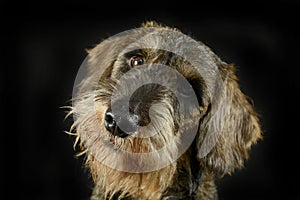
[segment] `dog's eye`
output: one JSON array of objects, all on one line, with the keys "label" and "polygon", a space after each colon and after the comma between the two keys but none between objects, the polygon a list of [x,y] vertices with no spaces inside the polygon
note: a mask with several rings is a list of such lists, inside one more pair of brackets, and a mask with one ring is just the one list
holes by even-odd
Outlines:
[{"label": "dog's eye", "polygon": [[131,67],[135,67],[141,65],[145,64],[144,63],[144,57],[140,55],[136,55],[136,56],[131,57],[130,62]]}]

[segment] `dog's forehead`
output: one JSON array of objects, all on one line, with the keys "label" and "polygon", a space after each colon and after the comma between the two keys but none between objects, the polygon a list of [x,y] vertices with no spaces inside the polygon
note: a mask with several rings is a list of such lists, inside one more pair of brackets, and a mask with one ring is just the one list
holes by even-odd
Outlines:
[{"label": "dog's forehead", "polygon": [[105,40],[90,51],[89,58],[89,72],[92,73],[97,72],[101,75],[105,71],[117,70],[115,67],[120,65],[113,65],[118,63],[118,59],[127,53],[140,49],[148,49],[161,50],[172,53],[188,61],[193,68],[193,70],[189,67],[184,69],[185,72],[189,73],[194,73],[201,75],[204,79],[211,92],[214,90],[216,79],[220,77],[218,68],[221,61],[206,45],[180,32],[180,31],[165,27],[141,27],[143,28],[132,29],[113,36]]},{"label": "dog's forehead", "polygon": [[[213,65],[218,57],[205,45],[201,42],[195,40],[176,29],[172,29],[168,27],[163,27],[160,26],[156,27],[143,27],[135,29],[128,30],[113,36],[103,41],[99,44],[93,49],[88,52],[90,57],[89,62],[91,64],[95,64],[98,66],[107,66],[120,56],[138,49],[166,50],[167,51],[172,52],[188,60],[196,61],[202,65],[206,64]],[[215,66],[212,67],[216,68]]]},{"label": "dog's forehead", "polygon": [[167,51],[176,53],[176,51],[181,51],[181,48],[185,48],[186,46],[182,44],[185,42],[185,38],[181,37],[184,35],[182,33],[176,30],[177,31],[167,28],[155,28],[151,27],[149,28],[144,28],[136,30],[137,32],[138,33],[133,32],[129,38],[128,42],[127,40],[126,42],[127,44],[125,48],[121,49],[120,54],[122,55],[126,53],[127,52],[133,51],[137,49],[148,49],[148,51],[151,49],[150,53],[155,52],[155,50],[165,50]]}]

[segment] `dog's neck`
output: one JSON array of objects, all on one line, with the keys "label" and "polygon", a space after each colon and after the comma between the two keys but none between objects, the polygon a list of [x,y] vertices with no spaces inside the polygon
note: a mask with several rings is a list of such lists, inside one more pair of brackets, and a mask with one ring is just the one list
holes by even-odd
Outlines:
[{"label": "dog's neck", "polygon": [[[189,199],[194,200],[198,199],[217,200],[217,192],[214,181],[214,176],[210,173],[206,172],[201,169],[197,159],[192,156],[196,155],[194,151],[195,148],[191,147],[177,160],[177,165],[176,170],[172,184],[165,190],[161,197],[162,200],[171,200]],[[104,200],[102,191],[97,191],[97,186],[93,192],[93,197],[98,199],[90,199],[93,200]],[[120,195],[116,194],[110,199],[115,200],[119,200],[119,196]],[[124,200],[138,200],[131,197],[121,198]]]},{"label": "dog's neck", "polygon": [[[188,178],[188,175],[181,172],[177,174],[173,184],[173,185],[168,188],[167,189],[163,195],[162,194],[161,200],[180,200],[187,199],[194,200],[198,199],[213,200],[217,200],[218,198],[217,192],[214,181],[213,176],[210,176],[212,175],[206,173],[202,173],[200,180],[193,180],[192,178]],[[93,193],[91,200],[108,200],[103,195],[102,191],[98,189],[100,188],[95,187]],[[120,200],[118,194],[115,194],[112,198],[108,198],[111,200]],[[122,200],[138,200],[138,199],[131,197],[124,197],[126,198],[122,198]],[[191,183],[187,184],[182,184],[184,179],[189,179]]]},{"label": "dog's neck", "polygon": [[[190,148],[186,152],[186,153],[181,156],[177,163],[177,170],[174,179],[173,184],[166,190],[161,199],[165,200],[174,199],[174,200],[178,199],[200,199],[217,200],[217,192],[214,181],[214,176],[211,174],[202,170],[200,166],[199,162],[195,156],[196,155],[194,146],[195,144],[193,143]],[[212,191],[208,194],[207,191]]]}]

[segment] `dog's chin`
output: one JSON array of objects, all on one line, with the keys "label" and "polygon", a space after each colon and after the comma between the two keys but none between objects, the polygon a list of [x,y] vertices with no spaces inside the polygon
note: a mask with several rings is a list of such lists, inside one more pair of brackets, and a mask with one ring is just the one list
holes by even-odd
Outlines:
[{"label": "dog's chin", "polygon": [[101,191],[105,191],[105,199],[110,198],[116,195],[120,198],[127,197],[129,196],[138,199],[160,199],[167,187],[172,183],[172,179],[174,175],[176,167],[176,164],[170,165],[166,167],[156,171],[144,173],[131,173],[119,171],[111,168],[97,161],[93,156],[89,155],[88,158],[88,163],[94,180],[97,185],[94,186]]}]

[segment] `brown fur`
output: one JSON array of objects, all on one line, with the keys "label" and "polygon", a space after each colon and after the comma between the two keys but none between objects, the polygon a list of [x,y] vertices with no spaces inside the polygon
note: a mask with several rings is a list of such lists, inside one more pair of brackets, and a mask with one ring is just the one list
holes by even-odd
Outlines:
[{"label": "brown fur", "polygon": [[[215,113],[211,114],[211,104],[204,81],[185,59],[174,59],[170,61],[168,55],[160,51],[145,50],[142,52],[147,58],[146,62],[167,64],[175,69],[190,81],[195,83],[195,87],[199,90],[200,120],[191,119],[188,123],[199,125],[199,130],[193,143],[185,153],[175,162],[166,167],[155,171],[142,173],[132,173],[115,170],[103,164],[95,159],[95,155],[86,150],[86,145],[93,151],[101,152],[106,151],[102,140],[110,142],[118,148],[135,153],[147,153],[161,148],[171,140],[173,134],[177,134],[178,108],[174,107],[174,96],[163,87],[156,88],[155,99],[148,98],[155,102],[158,101],[164,105],[164,109],[155,111],[162,116],[157,122],[164,120],[163,136],[154,136],[150,138],[140,138],[136,137],[118,138],[110,134],[103,125],[104,114],[108,107],[113,90],[121,75],[122,59],[118,57],[120,52],[137,37],[145,33],[141,32],[134,32],[128,36],[120,37],[105,42],[97,46],[89,52],[89,73],[88,77],[93,75],[98,70],[97,66],[105,65],[106,69],[98,81],[97,96],[93,99],[96,106],[92,108],[85,103],[89,95],[84,93],[85,89],[91,87],[89,81],[82,83],[79,94],[79,99],[70,112],[78,117],[72,128],[76,127],[76,134],[87,157],[86,163],[90,169],[95,185],[91,199],[95,200],[106,199],[149,199],[153,200],[160,199],[217,199],[217,191],[213,179],[232,173],[236,169],[242,168],[245,160],[249,156],[248,152],[252,144],[262,137],[257,115],[249,101],[239,88],[234,66],[222,62],[209,48],[202,44],[208,52],[207,56],[213,60],[218,67],[220,74],[225,86],[225,92]],[[199,151],[205,137],[210,134],[212,130],[220,130],[219,138],[211,138],[217,142],[213,149],[203,157]],[[143,27],[157,27],[168,29],[153,22],[147,22]],[[148,92],[154,88],[144,88]],[[141,95],[147,97],[141,90]],[[145,108],[140,114],[145,114]],[[219,128],[221,122],[223,126]]]}]

